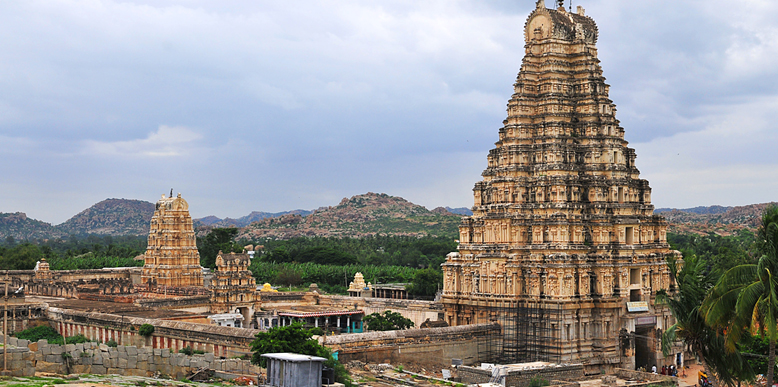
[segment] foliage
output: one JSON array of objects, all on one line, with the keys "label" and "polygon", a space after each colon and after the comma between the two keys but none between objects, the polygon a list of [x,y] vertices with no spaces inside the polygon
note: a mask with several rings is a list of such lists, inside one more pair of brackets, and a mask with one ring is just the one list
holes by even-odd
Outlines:
[{"label": "foliage", "polygon": [[0,247],[0,269],[7,270],[30,270],[34,268],[36,263],[43,255],[39,247],[29,243],[24,243],[10,248],[4,248]]},{"label": "foliage", "polygon": [[16,333],[14,336],[20,339],[27,340],[31,342],[36,342],[40,340],[46,340],[50,343],[58,341],[62,341],[62,337],[55,329],[48,325],[39,325],[41,326],[32,327]]},{"label": "foliage", "polygon": [[410,285],[407,286],[408,293],[417,296],[432,297],[436,295],[437,291],[442,288],[443,282],[443,275],[440,270],[430,269],[424,269],[416,272]]},{"label": "foliage", "polygon": [[111,339],[104,343],[109,347],[118,347],[118,343],[113,339]]},{"label": "foliage", "polygon": [[767,385],[772,385],[773,381],[775,360],[775,344],[778,339],[778,254],[778,206],[771,206],[764,210],[762,217],[762,224],[758,230],[756,245],[760,256],[755,264],[742,264],[729,269],[720,279],[708,297],[705,304],[707,322],[726,333],[728,351],[736,351],[736,346],[743,334],[752,331],[758,331],[762,336],[766,336],[769,343],[767,373]]},{"label": "foliage", "polygon": [[139,327],[138,332],[139,334],[145,337],[149,337],[150,336],[154,333],[155,329],[154,325],[148,324],[143,324]]},{"label": "foliage", "polygon": [[65,258],[55,258],[49,260],[51,270],[73,270],[98,269],[108,267],[136,267],[143,266],[144,262],[140,260],[135,260],[132,258],[126,258],[103,256],[96,256],[91,252],[81,256]]},{"label": "foliage", "polygon": [[309,262],[334,265],[355,264],[390,265],[412,267],[426,267],[439,268],[440,264],[444,262],[447,254],[456,250],[457,244],[453,238],[428,236],[422,237],[396,236],[371,236],[360,238],[334,238],[318,237],[308,238],[300,237],[287,240],[266,239],[253,242],[265,246],[266,253],[260,257],[265,262],[296,262],[300,263]]},{"label": "foliage", "polygon": [[89,342],[94,341],[81,334],[76,335],[65,338],[65,344],[77,344]]},{"label": "foliage", "polygon": [[738,344],[738,348],[742,354],[750,354],[753,356],[745,356],[745,359],[757,375],[758,374],[766,374],[769,349],[769,340],[765,337],[761,337],[757,335],[748,334],[743,336],[741,340]]},{"label": "foliage", "polygon": [[242,252],[242,246],[232,241],[238,232],[238,228],[214,228],[203,238],[197,237],[197,245],[200,256],[201,265],[204,267],[215,268],[215,263],[219,250],[224,253],[235,252]]},{"label": "foliage", "polygon": [[190,356],[194,354],[193,350],[190,346],[186,346],[178,351],[178,353],[181,353]]},{"label": "foliage", "polygon": [[384,314],[376,313],[368,315],[363,318],[364,323],[367,324],[368,330],[377,331],[402,330],[410,328],[414,326],[414,324],[412,320],[406,318],[399,313],[398,313],[387,310],[382,313]]},{"label": "foliage", "polygon": [[288,326],[271,328],[266,332],[261,332],[255,335],[255,339],[251,344],[252,355],[251,362],[266,368],[266,358],[261,357],[262,354],[269,353],[294,353],[321,357],[327,359],[323,365],[334,369],[336,381],[351,386],[351,380],[344,366],[334,359],[329,349],[320,345],[317,340],[311,337],[321,333],[321,329],[305,329],[301,322],[295,322]]},{"label": "foliage", "polygon": [[418,269],[394,266],[352,265],[343,266],[327,265],[321,265],[310,263],[273,263],[254,260],[249,268],[256,279],[258,283],[266,283],[288,285],[288,283],[280,282],[295,273],[295,279],[298,274],[301,284],[317,283],[323,291],[341,290],[344,294],[357,272],[362,272],[366,282],[379,283],[402,282],[410,282],[414,277]]},{"label": "foliage", "polygon": [[741,264],[754,263],[759,255],[755,243],[756,238],[755,234],[747,230],[740,230],[736,235],[728,236],[722,236],[712,233],[705,235],[668,233],[667,239],[673,248],[682,251],[684,258],[693,255],[705,258],[710,269],[722,274],[731,268]]},{"label": "foliage", "polygon": [[12,238],[6,238],[5,246],[0,248],[0,269],[32,269],[41,258],[47,258],[52,270],[63,270],[94,269],[108,267],[142,266],[143,262],[133,260],[133,258],[143,253],[146,247],[146,237],[130,236],[118,237],[89,235],[87,236],[72,236],[66,239],[32,240],[18,245]]},{"label": "foliage", "polygon": [[532,377],[529,383],[529,387],[541,387],[550,386],[550,382],[548,380],[544,379],[537,375]]}]

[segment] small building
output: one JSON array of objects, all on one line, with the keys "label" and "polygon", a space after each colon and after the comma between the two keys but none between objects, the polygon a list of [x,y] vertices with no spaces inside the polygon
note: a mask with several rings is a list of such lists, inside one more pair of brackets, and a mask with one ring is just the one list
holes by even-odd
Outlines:
[{"label": "small building", "polygon": [[267,378],[266,385],[276,387],[320,387],[322,384],[322,374],[323,364],[326,359],[320,357],[290,353],[268,353],[260,356],[267,358]]},{"label": "small building", "polygon": [[291,306],[270,311],[261,312],[257,314],[260,329],[268,329],[280,326],[288,326],[295,322],[301,322],[307,328],[318,327],[323,329],[325,333],[359,333],[363,332],[363,318],[365,314],[364,310],[355,309],[351,310],[314,305],[300,305],[298,306]]},{"label": "small building", "polygon": [[221,314],[216,314],[208,316],[208,319],[215,325],[233,327],[242,327],[244,318],[242,314],[238,313],[225,313]]},{"label": "small building", "polygon": [[378,298],[403,299],[408,299],[408,293],[406,289],[408,283],[392,283],[390,284],[373,285],[373,297]]}]

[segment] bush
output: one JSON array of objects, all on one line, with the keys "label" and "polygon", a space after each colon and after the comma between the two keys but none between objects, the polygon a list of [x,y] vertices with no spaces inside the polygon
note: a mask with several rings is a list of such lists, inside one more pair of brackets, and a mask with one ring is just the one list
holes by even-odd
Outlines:
[{"label": "bush", "polygon": [[194,352],[190,346],[186,346],[178,351],[180,353],[181,353],[185,354],[189,356],[193,355]]},{"label": "bush", "polygon": [[530,380],[529,387],[542,387],[549,386],[550,382],[547,380],[539,377],[539,376],[535,376]]},{"label": "bush", "polygon": [[76,344],[88,342],[94,341],[90,339],[81,334],[78,334],[73,336],[65,338],[65,344]]},{"label": "bush", "polygon": [[33,342],[36,342],[42,339],[46,340],[50,343],[61,343],[63,340],[62,336],[53,328],[47,325],[43,325],[31,328],[16,333],[15,337]]},{"label": "bush", "polygon": [[154,325],[148,324],[142,324],[138,330],[139,334],[145,337],[149,337],[150,336],[154,333],[155,329]]},{"label": "bush", "polygon": [[113,339],[109,340],[105,343],[108,347],[118,347],[118,343]]}]

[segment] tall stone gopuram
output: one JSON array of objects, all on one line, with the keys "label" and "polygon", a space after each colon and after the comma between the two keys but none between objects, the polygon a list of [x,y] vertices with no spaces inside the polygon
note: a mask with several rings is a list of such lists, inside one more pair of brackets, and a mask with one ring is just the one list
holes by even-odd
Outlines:
[{"label": "tall stone gopuram", "polygon": [[503,337],[486,346],[495,354],[493,361],[530,361],[581,362],[591,371],[614,366],[629,368],[657,364],[662,360],[658,335],[674,322],[668,309],[654,303],[657,290],[672,288],[666,259],[673,254],[666,241],[666,221],[653,213],[649,182],[639,178],[634,149],[628,147],[597,58],[597,25],[579,6],[577,12],[547,8],[541,0],[524,25],[525,55],[495,148],[488,153],[488,165],[474,191],[473,215],[462,219],[458,252],[450,253],[444,264],[444,288],[442,297],[446,321],[451,325],[498,322],[503,326]]},{"label": "tall stone gopuram", "polygon": [[195,287],[203,288],[203,274],[192,221],[189,211],[189,205],[178,193],[177,197],[172,197],[172,191],[170,197],[163,196],[156,204],[155,212],[151,220],[147,249],[144,255],[145,264],[142,270],[141,282],[148,286],[149,290],[158,292]]}]

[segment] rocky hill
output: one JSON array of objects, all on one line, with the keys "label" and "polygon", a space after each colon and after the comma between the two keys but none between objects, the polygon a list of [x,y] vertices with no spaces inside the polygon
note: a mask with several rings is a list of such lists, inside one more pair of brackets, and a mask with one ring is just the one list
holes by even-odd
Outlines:
[{"label": "rocky hill", "polygon": [[274,218],[267,218],[251,224],[240,231],[238,237],[250,239],[267,238],[287,239],[300,236],[343,237],[360,237],[374,235],[396,235],[417,236],[430,235],[456,237],[461,215],[453,214],[442,208],[431,211],[422,206],[414,204],[402,198],[390,196],[386,194],[368,193],[343,199],[337,206],[321,208],[304,217],[298,214],[289,214]]},{"label": "rocky hill", "polygon": [[43,239],[61,236],[61,233],[54,228],[51,224],[30,218],[24,213],[20,212],[14,213],[0,213],[0,235],[4,239],[10,237],[16,240],[39,239]]},{"label": "rocky hill", "polygon": [[125,199],[107,199],[92,206],[54,228],[66,235],[73,234],[77,235],[86,234],[129,235],[144,235],[149,233],[150,221],[155,209],[155,204],[146,201]]},{"label": "rocky hill", "polygon": [[229,218],[221,219],[215,216],[210,216],[193,220],[203,225],[215,227],[244,227],[252,223],[268,218],[274,218],[286,215],[298,215],[305,216],[313,212],[312,211],[299,209],[297,210],[274,213],[256,211],[252,211],[249,215],[235,219]]},{"label": "rocky hill", "polygon": [[731,207],[714,206],[708,207],[697,207],[690,209],[661,209],[656,212],[665,217],[670,224],[669,232],[684,233],[706,234],[712,232],[722,235],[730,235],[744,229],[755,231],[761,223],[761,214],[767,206],[778,204],[774,202]]}]

